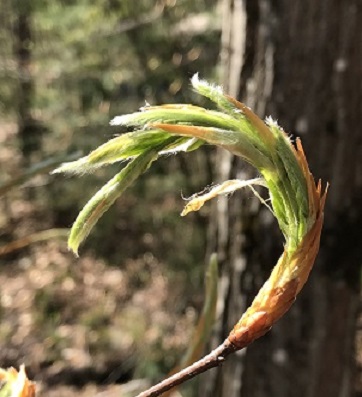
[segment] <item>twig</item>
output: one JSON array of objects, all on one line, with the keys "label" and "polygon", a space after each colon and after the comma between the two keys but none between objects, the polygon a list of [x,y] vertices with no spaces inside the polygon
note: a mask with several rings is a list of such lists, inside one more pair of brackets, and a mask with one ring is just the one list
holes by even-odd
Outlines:
[{"label": "twig", "polygon": [[181,384],[197,375],[206,371],[211,368],[219,366],[224,362],[226,357],[237,350],[238,350],[227,338],[223,343],[203,358],[168,378],[147,390],[139,394],[137,397],[156,397],[176,386]]},{"label": "twig", "polygon": [[81,152],[78,151],[73,153],[63,156],[52,157],[37,164],[36,164],[22,174],[11,179],[10,180],[0,184],[0,197],[7,193],[13,188],[21,185],[29,180],[33,177],[37,175],[47,173],[55,168],[64,162],[75,160],[81,156]]},{"label": "twig", "polygon": [[67,238],[69,234],[69,229],[61,228],[54,228],[52,229],[45,230],[38,232],[36,232],[27,236],[11,242],[7,244],[0,247],[0,256],[8,254],[12,252],[30,245],[34,243],[48,240],[54,238]]},{"label": "twig", "polygon": [[[211,368],[220,365],[228,355],[247,346],[265,334],[289,309],[308,278],[318,252],[323,221],[327,187],[323,191],[321,181],[316,184],[312,175],[300,140],[293,146],[283,129],[270,119],[265,123],[245,105],[223,93],[222,88],[198,79],[197,74],[192,80],[194,89],[217,104],[223,114],[191,105],[172,104],[160,106],[146,106],[139,112],[116,117],[110,124],[114,125],[145,127],[146,128],[122,136],[121,154],[116,153],[119,149],[113,148],[114,140],[97,148],[97,156],[89,155],[59,171],[83,172],[84,167],[108,164],[128,158],[132,161],[89,200],[78,216],[72,228],[68,245],[77,254],[80,243],[85,239],[96,222],[130,184],[150,166],[157,156],[170,148],[174,150],[186,139],[197,139],[199,144],[206,142],[223,148],[243,158],[258,169],[270,192],[271,207],[285,238],[284,250],[270,276],[224,342],[204,358],[142,393],[137,397],[156,397],[191,378]],[[220,187],[228,188],[230,181]]]}]

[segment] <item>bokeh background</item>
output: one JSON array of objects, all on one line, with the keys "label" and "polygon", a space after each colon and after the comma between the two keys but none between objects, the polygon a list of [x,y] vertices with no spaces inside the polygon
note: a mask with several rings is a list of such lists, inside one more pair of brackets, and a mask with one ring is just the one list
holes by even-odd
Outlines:
[{"label": "bokeh background", "polygon": [[223,84],[226,91],[247,103],[262,117],[272,114],[293,138],[301,135],[313,173],[331,184],[321,251],[312,277],[293,309],[268,335],[228,361],[221,369],[213,370],[175,392],[174,396],[264,397],[345,397],[362,395],[362,341],[360,313],[360,283],[362,212],[362,40],[359,23],[362,19],[362,3],[358,0],[197,0],[79,0],[1,0],[0,7],[0,367],[26,365],[30,377],[38,382],[39,396],[133,396],[169,372],[179,362],[189,343],[204,300],[204,272],[211,252],[218,252],[220,271],[217,317],[208,349],[221,342],[265,280],[282,249],[282,239],[272,219],[248,191],[207,204],[202,211],[180,218],[184,198],[217,181],[255,176],[254,172],[229,154],[207,147],[192,153],[162,159],[119,199],[96,227],[76,258],[66,249],[66,231],[89,198],[120,168],[116,165],[86,176],[70,177],[48,174],[60,162],[81,156],[122,131],[107,124],[116,115],[132,112],[145,104],[193,102],[211,107],[193,93],[188,80],[198,71],[202,77]]}]

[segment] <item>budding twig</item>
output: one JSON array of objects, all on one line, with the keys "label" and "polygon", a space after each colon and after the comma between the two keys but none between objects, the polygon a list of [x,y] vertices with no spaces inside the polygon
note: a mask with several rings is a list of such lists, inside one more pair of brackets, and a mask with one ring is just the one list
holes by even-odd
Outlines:
[{"label": "budding twig", "polygon": [[137,397],[155,397],[160,395],[176,386],[181,384],[190,379],[212,368],[219,366],[225,361],[226,357],[237,350],[238,350],[227,338],[223,343],[203,358],[168,378],[159,383],[138,395]]},{"label": "budding twig", "polygon": [[[163,153],[195,150],[204,143],[214,144],[242,158],[254,166],[262,177],[257,184],[267,187],[269,191],[271,210],[277,220],[285,239],[284,251],[268,279],[258,293],[251,305],[241,317],[223,344],[202,359],[142,393],[138,397],[157,396],[208,369],[220,365],[228,355],[247,346],[270,330],[273,324],[281,318],[290,307],[306,281],[314,263],[318,251],[327,189],[323,192],[320,180],[316,185],[310,172],[300,139],[296,139],[296,148],[281,127],[269,118],[264,122],[246,106],[222,92],[221,88],[209,84],[196,76],[192,79],[193,89],[215,102],[220,111],[213,111],[190,105],[167,105],[144,108],[139,112],[113,119],[112,125],[137,126],[139,130],[114,139],[103,145],[83,159],[62,165],[57,171],[79,173],[118,161],[131,160],[127,166],[101,189],[84,207],[73,226],[68,245],[76,253],[80,244],[100,217],[128,186]],[[252,181],[228,181],[202,196],[194,198],[184,212],[199,209],[205,201],[222,193],[227,193],[243,186],[252,186]]]}]

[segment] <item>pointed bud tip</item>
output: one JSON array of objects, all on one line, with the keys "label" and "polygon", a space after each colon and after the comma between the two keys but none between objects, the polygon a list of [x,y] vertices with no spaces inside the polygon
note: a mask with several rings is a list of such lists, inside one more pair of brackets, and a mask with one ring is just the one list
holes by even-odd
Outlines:
[{"label": "pointed bud tip", "polygon": [[125,116],[117,116],[115,117],[111,120],[109,124],[112,126],[120,125],[124,125],[124,122]]},{"label": "pointed bud tip", "polygon": [[68,242],[68,250],[72,252],[75,256],[77,258],[79,258],[79,254],[78,250],[79,246],[74,244],[75,243]]},{"label": "pointed bud tip", "polygon": [[202,95],[202,91],[208,91],[206,92],[213,91],[217,91],[219,95],[220,94],[223,94],[223,90],[221,86],[215,84],[211,84],[205,80],[199,78],[199,73],[195,73],[191,79],[191,83],[194,89]]},{"label": "pointed bud tip", "polygon": [[200,81],[199,77],[199,73],[198,72],[194,74],[191,79],[191,83],[193,86],[198,84]]}]

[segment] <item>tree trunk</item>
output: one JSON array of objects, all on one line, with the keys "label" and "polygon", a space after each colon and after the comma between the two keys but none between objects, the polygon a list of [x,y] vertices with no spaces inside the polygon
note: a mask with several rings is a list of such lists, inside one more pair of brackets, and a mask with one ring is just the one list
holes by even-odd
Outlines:
[{"label": "tree trunk", "polygon": [[19,76],[17,112],[18,114],[18,132],[20,147],[23,155],[24,165],[28,165],[31,161],[31,157],[32,153],[38,151],[41,147],[41,136],[45,132],[45,128],[32,116],[32,109],[34,100],[35,88],[34,82],[31,70],[33,45],[34,46],[32,27],[32,14],[34,6],[31,1],[14,0],[13,6],[14,12],[14,56],[17,62],[17,68]]},{"label": "tree trunk", "polygon": [[[359,24],[362,19],[362,3],[358,0],[279,0],[223,0],[223,36],[221,57],[225,90],[242,100],[262,117],[270,114],[292,137],[301,136],[311,168],[315,176],[330,184],[320,253],[309,281],[289,313],[265,336],[237,356],[230,358],[221,370],[214,370],[202,379],[202,396],[245,397],[342,397],[355,395],[354,385],[356,372],[354,346],[360,287],[359,267],[362,255],[362,245],[357,243],[362,223],[362,92],[360,84],[362,73],[362,43]],[[268,212],[245,193],[221,200],[215,205],[215,216],[210,228],[210,250],[218,250],[222,270],[219,308],[220,318],[212,345],[223,340],[262,284],[282,251],[282,238]],[[254,172],[230,155],[219,152],[217,166],[219,179],[249,178]]]}]

